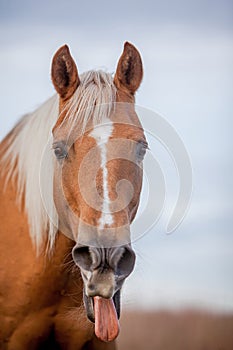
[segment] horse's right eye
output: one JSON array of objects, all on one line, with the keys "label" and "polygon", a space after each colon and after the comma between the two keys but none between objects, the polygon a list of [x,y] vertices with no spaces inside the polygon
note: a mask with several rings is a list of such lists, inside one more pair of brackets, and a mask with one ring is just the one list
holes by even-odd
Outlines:
[{"label": "horse's right eye", "polygon": [[55,155],[58,160],[66,158],[68,155],[67,148],[66,150],[66,145],[63,143],[59,142],[59,143],[53,145],[54,149],[54,151]]}]

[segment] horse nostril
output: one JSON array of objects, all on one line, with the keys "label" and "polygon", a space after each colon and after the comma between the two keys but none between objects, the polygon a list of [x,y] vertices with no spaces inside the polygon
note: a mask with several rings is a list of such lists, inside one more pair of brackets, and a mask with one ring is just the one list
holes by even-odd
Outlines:
[{"label": "horse nostril", "polygon": [[[115,274],[121,279],[126,278],[133,270],[135,263],[135,254],[132,249],[129,245],[112,248],[93,248],[93,247],[78,245],[78,244],[72,249],[72,254],[74,262],[83,270],[90,271],[98,270],[100,273],[99,268],[104,268],[108,270],[115,271]],[[95,285],[92,283],[93,289]]]},{"label": "horse nostril", "polygon": [[89,247],[87,246],[76,245],[73,249],[72,252],[72,256],[75,263],[81,268],[86,269],[84,270],[89,270],[92,264],[91,253],[90,255]]},{"label": "horse nostril", "polygon": [[130,246],[124,246],[124,250],[117,264],[117,274],[119,277],[126,278],[133,270],[135,263],[135,261],[136,257],[134,252]]}]

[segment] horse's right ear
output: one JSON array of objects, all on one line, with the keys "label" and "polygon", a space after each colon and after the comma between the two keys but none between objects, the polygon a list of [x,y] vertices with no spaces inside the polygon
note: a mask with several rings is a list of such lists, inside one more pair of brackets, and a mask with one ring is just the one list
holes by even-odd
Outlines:
[{"label": "horse's right ear", "polygon": [[58,50],[55,54],[52,61],[52,67],[51,71],[52,81],[55,88],[58,93],[62,99],[67,99],[72,96],[74,92],[77,88],[80,82],[76,65],[70,53],[68,46],[65,45],[58,49]]}]

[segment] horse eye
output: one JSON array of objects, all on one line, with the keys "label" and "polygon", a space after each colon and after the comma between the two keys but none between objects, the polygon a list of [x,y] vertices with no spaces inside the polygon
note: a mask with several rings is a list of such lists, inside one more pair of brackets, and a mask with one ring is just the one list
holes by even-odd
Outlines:
[{"label": "horse eye", "polygon": [[68,154],[66,148],[66,146],[62,143],[58,143],[53,145],[54,149],[54,152],[57,159],[61,159],[66,158]]},{"label": "horse eye", "polygon": [[142,161],[146,153],[146,151],[148,148],[147,144],[144,142],[139,142],[137,148],[137,157],[139,161]]}]

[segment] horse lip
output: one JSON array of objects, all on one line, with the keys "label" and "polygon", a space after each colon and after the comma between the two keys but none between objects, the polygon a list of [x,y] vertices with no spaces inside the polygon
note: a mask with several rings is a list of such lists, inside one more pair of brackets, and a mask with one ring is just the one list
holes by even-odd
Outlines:
[{"label": "horse lip", "polygon": [[84,289],[83,292],[83,297],[84,305],[86,310],[87,316],[90,321],[94,323],[95,322],[94,309],[94,302],[93,298],[86,295]]},{"label": "horse lip", "polygon": [[[94,306],[94,301],[93,297],[90,297],[85,294],[85,291],[83,291],[83,298],[86,311],[88,319],[93,323],[95,323]],[[115,306],[118,318],[119,320],[120,316],[120,289],[114,294],[113,299],[113,301]]]}]

